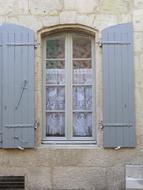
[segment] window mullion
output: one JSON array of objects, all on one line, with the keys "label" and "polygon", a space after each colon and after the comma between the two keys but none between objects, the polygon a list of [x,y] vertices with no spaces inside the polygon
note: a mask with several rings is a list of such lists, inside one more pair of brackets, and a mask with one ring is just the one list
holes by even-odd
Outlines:
[{"label": "window mullion", "polygon": [[71,140],[72,132],[72,39],[71,34],[67,33],[66,36],[66,44],[65,42],[66,48],[65,47],[66,51],[65,54],[66,62],[65,66],[66,68],[66,106],[65,110],[66,118],[66,136],[68,140]]}]

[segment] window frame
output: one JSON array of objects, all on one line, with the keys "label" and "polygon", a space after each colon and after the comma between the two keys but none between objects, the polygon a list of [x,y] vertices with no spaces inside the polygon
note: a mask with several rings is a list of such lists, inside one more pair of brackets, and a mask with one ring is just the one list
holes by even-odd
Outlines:
[{"label": "window frame", "polygon": [[[42,142],[43,144],[52,143],[80,143],[96,143],[96,92],[96,51],[95,36],[93,36],[85,32],[80,31],[76,33],[81,34],[89,35],[91,39],[91,54],[92,72],[93,76],[92,93],[92,137],[74,137],[72,136],[73,124],[72,126],[73,117],[70,116],[73,115],[72,100],[72,92],[73,86],[72,77],[73,65],[72,60],[73,62],[72,51],[72,34],[76,32],[72,30],[71,31],[70,30],[63,32],[63,31],[55,33],[53,34],[57,35],[61,34],[65,36],[65,71],[66,69],[65,84],[65,137],[54,137],[46,136],[46,108],[46,66],[45,62],[46,54],[46,42],[49,37],[52,33],[51,33],[42,39],[42,74],[43,78],[42,83],[42,95],[43,99],[42,104],[42,115],[43,123],[42,138]],[[66,105],[69,100],[71,102],[70,107],[70,111],[67,110],[67,105]],[[69,91],[68,87],[70,82],[70,93],[71,97],[68,96],[67,93]],[[70,123],[70,129],[67,130],[68,126],[67,123]],[[66,62],[70,63],[67,68],[67,66]],[[70,50],[70,53],[66,52]],[[68,82],[69,79],[69,84]],[[70,112],[71,114],[68,113]],[[68,137],[69,139],[66,138]]]}]

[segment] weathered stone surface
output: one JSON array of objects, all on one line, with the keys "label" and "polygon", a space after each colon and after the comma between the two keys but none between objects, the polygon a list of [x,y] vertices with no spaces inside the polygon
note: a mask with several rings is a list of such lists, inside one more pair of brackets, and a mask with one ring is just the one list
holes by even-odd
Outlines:
[{"label": "weathered stone surface", "polygon": [[134,31],[143,31],[143,28],[142,30],[143,26],[143,18],[142,20],[143,16],[143,10],[141,9],[139,10],[134,10],[133,15],[133,21],[134,27]]},{"label": "weathered stone surface", "polygon": [[137,9],[143,9],[143,1],[141,0],[134,0],[134,8]]},{"label": "weathered stone surface", "polygon": [[39,0],[41,1],[37,0],[29,0],[29,10],[31,14],[38,15],[36,14],[41,15],[45,15],[49,13],[50,11],[61,10],[62,10],[63,6],[62,1],[58,0]]},{"label": "weathered stone surface", "polygon": [[88,15],[79,14],[78,16],[77,14],[76,21],[78,24],[82,24],[88,26],[93,27],[94,18],[94,14]]},{"label": "weathered stone surface", "polygon": [[110,168],[106,168],[106,189],[109,190],[124,190],[125,188],[125,182],[124,184],[125,178],[125,169],[123,165],[115,165],[115,167]]},{"label": "weathered stone surface", "polygon": [[42,17],[41,19],[42,25],[45,27],[51,26],[59,24],[59,17],[57,16],[52,15],[54,16],[50,16]]},{"label": "weathered stone surface", "polygon": [[64,11],[60,13],[60,24],[68,24],[75,23],[76,19],[76,12],[74,11]]},{"label": "weathered stone surface", "polygon": [[94,27],[100,30],[102,30],[107,27],[117,24],[117,19],[116,15],[101,14],[95,16]]},{"label": "weathered stone surface", "polygon": [[88,4],[86,0],[64,0],[64,9],[67,10],[75,10],[79,12],[80,13],[90,13],[95,12],[95,11],[99,5],[100,0],[88,0]]},{"label": "weathered stone surface", "polygon": [[134,48],[135,52],[137,52],[138,53],[143,51],[143,43],[139,43],[142,41],[143,41],[143,32],[136,32],[134,35],[134,44],[135,50]]},{"label": "weathered stone surface", "polygon": [[25,16],[19,16],[18,20],[18,24],[20,24],[20,23],[25,26],[30,28],[36,31],[42,28],[42,23],[40,19],[40,17],[38,17],[31,15],[27,15]]},{"label": "weathered stone surface", "polygon": [[36,167],[30,168],[28,169],[27,174],[27,182],[28,186],[27,189],[34,190],[43,190],[52,189],[52,179],[51,175],[52,173],[51,168],[43,167],[38,167],[34,166]]},{"label": "weathered stone surface", "polygon": [[8,0],[6,1],[0,0],[0,15],[17,15],[22,14],[20,15],[27,14],[28,12],[28,0]]},{"label": "weathered stone surface", "polygon": [[131,1],[125,0],[115,0],[117,1],[113,0],[106,0],[108,1],[104,0],[106,1],[103,0],[101,3],[100,8],[101,12],[102,12],[110,14],[122,14],[127,13],[129,12],[130,4],[132,0]]},{"label": "weathered stone surface", "polygon": [[101,190],[106,189],[105,176],[105,170],[104,168],[94,167],[90,168],[82,167],[59,167],[53,169],[53,177],[54,189],[75,189],[90,190],[94,190],[96,189]]}]

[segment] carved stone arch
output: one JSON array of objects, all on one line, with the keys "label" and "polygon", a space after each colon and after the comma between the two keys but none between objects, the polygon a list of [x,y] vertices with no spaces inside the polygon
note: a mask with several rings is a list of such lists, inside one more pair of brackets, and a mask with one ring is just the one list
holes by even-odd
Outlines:
[{"label": "carved stone arch", "polygon": [[83,32],[90,35],[95,36],[98,31],[97,29],[87,26],[79,24],[64,24],[62,25],[56,25],[49,27],[45,27],[39,30],[38,31],[38,37],[42,38],[52,33],[56,33],[66,31],[74,31]]}]

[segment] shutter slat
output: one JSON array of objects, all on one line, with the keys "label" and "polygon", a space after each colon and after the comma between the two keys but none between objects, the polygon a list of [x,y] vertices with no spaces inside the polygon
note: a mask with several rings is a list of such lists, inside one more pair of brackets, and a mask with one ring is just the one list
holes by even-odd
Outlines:
[{"label": "shutter slat", "polygon": [[[107,28],[102,32],[103,62],[103,111],[104,133],[104,147],[108,147],[107,148],[120,146],[121,147],[135,147],[135,125],[134,102],[134,76],[133,53],[133,31],[131,22],[126,24],[122,24]],[[113,125],[107,125],[111,123]],[[117,124],[122,124],[120,126]],[[123,43],[116,43],[121,42]]]},{"label": "shutter slat", "polygon": [[[34,146],[34,32],[27,28],[15,25],[9,24],[3,24],[0,29],[5,37],[3,44],[3,55],[4,59],[3,62],[4,66],[3,71],[3,114],[3,148],[16,148],[20,147],[27,148],[31,148]],[[18,45],[23,43],[24,45]],[[11,43],[12,45],[7,45]],[[15,46],[14,44],[19,44]],[[33,45],[28,44],[33,44]]]}]

